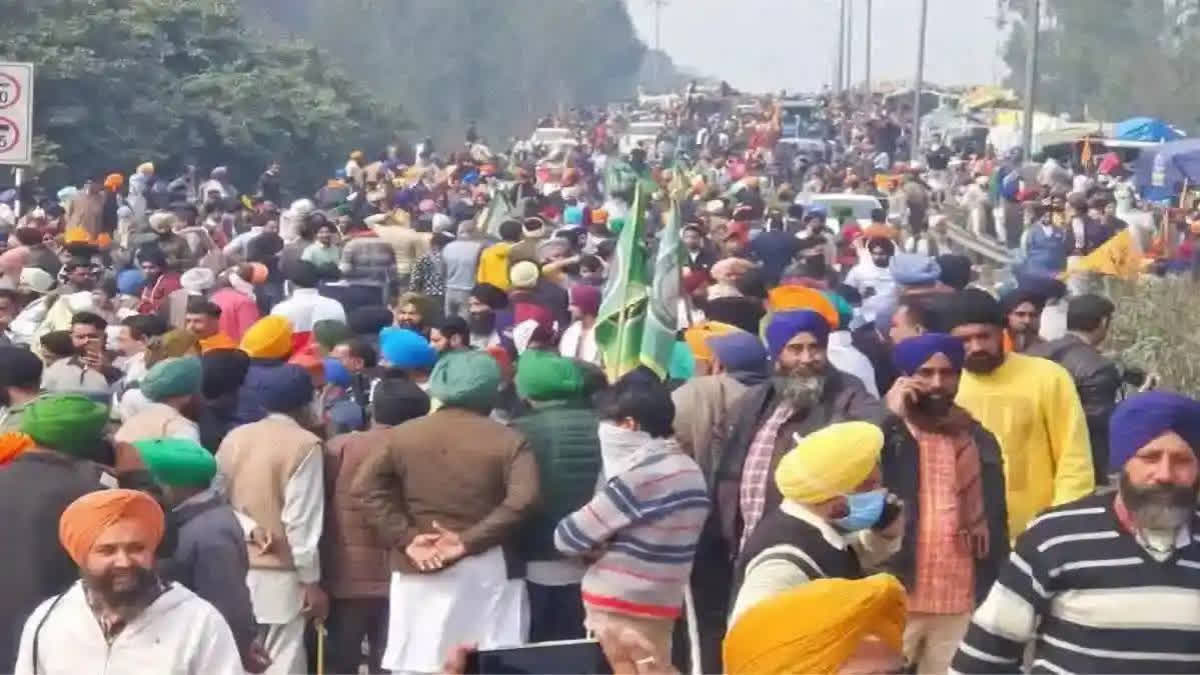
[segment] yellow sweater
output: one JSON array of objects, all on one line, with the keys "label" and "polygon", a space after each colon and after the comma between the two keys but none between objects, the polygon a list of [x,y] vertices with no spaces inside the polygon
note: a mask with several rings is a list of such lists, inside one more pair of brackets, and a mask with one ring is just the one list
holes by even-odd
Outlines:
[{"label": "yellow sweater", "polygon": [[964,371],[956,401],[997,437],[1003,453],[1010,537],[1015,539],[1042,510],[1091,494],[1095,487],[1089,437],[1084,413],[1075,386],[1068,372],[1057,364],[1045,359],[1010,353],[1003,364],[991,373],[981,375]]},{"label": "yellow sweater", "polygon": [[508,273],[508,253],[513,244],[508,242],[501,242],[485,248],[481,253],[477,273],[477,282],[491,284],[503,290],[508,291],[510,283]]}]

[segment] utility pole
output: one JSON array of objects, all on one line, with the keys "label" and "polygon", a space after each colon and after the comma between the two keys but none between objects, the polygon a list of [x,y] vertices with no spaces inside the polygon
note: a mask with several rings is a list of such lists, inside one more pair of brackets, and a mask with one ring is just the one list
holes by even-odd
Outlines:
[{"label": "utility pole", "polygon": [[910,148],[910,162],[918,159],[920,151],[920,113],[923,83],[923,75],[925,55],[926,29],[928,6],[928,0],[921,0],[918,36],[917,67],[914,85],[913,115]]},{"label": "utility pole", "polygon": [[667,0],[650,0],[655,12],[654,35],[654,48],[655,54],[652,63],[652,89],[657,90],[661,90],[660,77],[660,63],[662,59],[661,40],[661,15],[663,7],[667,5]]},{"label": "utility pole", "polygon": [[846,32],[846,66],[845,71],[846,87],[848,91],[852,91],[854,82],[852,62],[853,49],[853,10],[854,0],[848,0],[847,5]]},{"label": "utility pole", "polygon": [[872,39],[872,30],[873,0],[866,0],[865,35],[864,57],[865,67],[864,83],[867,94],[869,95],[871,91],[871,61]]},{"label": "utility pole", "polygon": [[1025,94],[1022,137],[1022,153],[1024,161],[1029,161],[1032,157],[1033,116],[1036,93],[1038,49],[1041,16],[1040,9],[1040,0],[1031,0],[1029,7],[1031,12],[1026,18],[1027,33],[1026,37],[1027,45],[1025,81]]},{"label": "utility pole", "polygon": [[838,46],[838,50],[836,62],[836,68],[835,93],[840,94],[843,90],[844,79],[845,49],[846,1],[847,0],[840,0],[839,19]]}]

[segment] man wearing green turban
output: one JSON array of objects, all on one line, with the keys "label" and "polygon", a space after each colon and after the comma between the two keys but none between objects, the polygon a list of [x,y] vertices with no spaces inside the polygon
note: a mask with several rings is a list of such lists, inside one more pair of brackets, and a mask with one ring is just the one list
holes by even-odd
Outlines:
[{"label": "man wearing green turban", "polygon": [[42,601],[63,591],[78,580],[78,569],[55,535],[64,508],[86,493],[113,487],[158,492],[133,447],[118,444],[113,451],[102,440],[108,417],[107,407],[79,394],[51,394],[30,402],[21,421],[21,431],[31,437],[36,445],[6,464],[0,475],[0,536],[6,547],[0,559],[0,663],[16,663],[21,625]]},{"label": "man wearing green turban", "polygon": [[194,420],[198,415],[197,407],[203,378],[203,368],[200,358],[193,356],[182,358],[168,358],[155,364],[142,378],[139,387],[149,402],[137,412],[126,419],[115,435],[115,440],[130,443],[143,440],[166,437],[177,438],[199,442],[199,428]]},{"label": "man wearing green turban", "polygon": [[[525,613],[523,589],[515,593],[505,567],[503,546],[514,542],[541,496],[538,466],[523,435],[487,416],[497,401],[502,372],[493,357],[485,352],[454,352],[442,356],[429,378],[429,393],[444,403],[436,412],[404,422],[386,432],[386,440],[361,465],[351,486],[364,515],[391,554],[389,647],[380,665],[390,671],[438,672],[445,654],[439,645],[475,643],[487,636],[494,644],[516,644],[524,641],[520,618]],[[491,612],[479,613],[479,607],[492,607]]]},{"label": "man wearing green turban", "polygon": [[54,450],[80,458],[97,450],[108,418],[108,408],[85,396],[77,394],[63,394],[41,397],[28,406],[20,430],[31,437],[39,447]]},{"label": "man wearing green turban", "polygon": [[585,394],[584,376],[577,362],[548,351],[530,349],[522,354],[517,364],[515,383],[519,396],[529,404],[529,410],[513,420],[512,426],[525,435],[536,458],[543,487],[543,497],[535,514],[523,531],[517,550],[527,563],[526,586],[530,602],[530,642],[577,639],[584,636],[584,612],[580,586],[585,568],[574,561],[567,561],[554,547],[554,531],[559,521],[587,504],[594,492],[601,465],[597,415]]},{"label": "man wearing green turban", "polygon": [[443,405],[457,407],[485,414],[490,413],[499,398],[499,390],[502,378],[499,365],[488,352],[468,351],[447,354],[437,361],[429,380],[429,394]]},{"label": "man wearing green turban", "polygon": [[177,543],[172,557],[160,560],[165,576],[183,585],[214,606],[223,616],[233,632],[245,667],[252,672],[260,671],[254,666],[262,664],[260,651],[254,647],[257,630],[248,588],[245,583],[230,583],[247,577],[249,562],[244,532],[224,492],[211,486],[218,469],[215,457],[196,441],[176,438],[139,440],[133,444],[154,481],[162,487],[165,503],[179,529]]}]

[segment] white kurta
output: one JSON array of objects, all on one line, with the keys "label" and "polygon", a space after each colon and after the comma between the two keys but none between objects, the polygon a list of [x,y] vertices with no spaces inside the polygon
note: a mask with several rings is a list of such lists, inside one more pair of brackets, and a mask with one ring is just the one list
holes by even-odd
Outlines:
[{"label": "white kurta", "polygon": [[466,557],[447,569],[432,574],[406,574],[393,571],[390,592],[390,612],[387,643],[381,665],[390,671],[440,673],[445,659],[456,645],[473,644],[482,650],[523,644],[527,639],[529,624],[528,602],[523,580],[508,580],[502,549],[496,547],[478,555]]},{"label": "white kurta", "polygon": [[560,340],[559,347],[560,355],[569,358],[575,358],[596,365],[600,365],[599,352],[594,333],[594,328],[584,329],[580,321],[575,321],[565,330]]},{"label": "white kurta", "polygon": [[857,377],[863,384],[868,392],[876,398],[880,397],[878,390],[873,366],[868,358],[852,344],[852,334],[848,331],[834,331],[829,335],[827,355],[829,361],[837,370]]},{"label": "white kurta", "polygon": [[318,546],[322,531],[324,508],[323,457],[315,450],[303,459],[286,484],[281,519],[297,570],[250,569],[246,579],[256,620],[268,628],[266,647],[273,661],[266,675],[280,675],[306,672],[303,639],[304,618],[300,614],[303,604],[303,590],[301,584],[316,582],[320,577]]},{"label": "white kurta", "polygon": [[[242,675],[244,671],[233,635],[225,620],[214,607],[180,584],[174,584],[129,623],[109,645],[92,610],[88,605],[81,584],[77,581],[50,611],[54,598],[43,601],[27,620],[23,628],[15,672],[22,675],[74,675],[100,672],[127,675]],[[33,648],[36,632],[38,663],[34,668]]]}]

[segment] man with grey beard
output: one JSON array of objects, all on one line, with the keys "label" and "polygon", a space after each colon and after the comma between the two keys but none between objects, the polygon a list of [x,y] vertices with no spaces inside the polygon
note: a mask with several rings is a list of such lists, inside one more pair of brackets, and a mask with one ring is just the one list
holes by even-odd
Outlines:
[{"label": "man with grey beard", "polygon": [[1200,402],[1170,392],[1147,392],[1122,401],[1110,418],[1110,467],[1122,471],[1117,492],[1093,495],[1045,511],[1017,538],[1014,549],[984,603],[980,606],[951,666],[951,673],[1012,673],[1030,660],[1032,672],[1146,673],[1195,672],[1200,661],[1200,514],[1197,510],[1200,485]]},{"label": "man with grey beard", "polygon": [[837,422],[854,421],[881,422],[885,414],[881,403],[867,392],[861,381],[830,366],[826,353],[831,326],[821,314],[806,309],[775,313],[769,320],[765,335],[772,376],[748,389],[728,410],[729,429],[725,429],[723,449],[693,448],[697,455],[719,457],[709,489],[715,504],[698,546],[697,559],[706,563],[698,566],[692,581],[698,618],[704,672],[720,672],[720,648],[729,614],[730,592],[734,577],[733,561],[746,538],[765,513],[778,509],[782,499],[772,476],[781,457],[796,446],[797,440]]},{"label": "man with grey beard", "polygon": [[881,422],[884,415],[880,401],[868,394],[861,380],[832,368],[826,356],[830,325],[821,314],[808,310],[778,312],[769,320],[765,333],[768,354],[774,364],[773,374],[767,381],[748,390],[734,410],[733,425],[717,476],[715,489],[722,534],[735,554],[764,513],[780,505],[781,497],[770,477],[780,458],[795,445],[797,439],[837,422],[858,421]]}]

